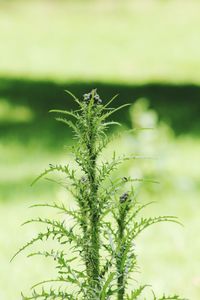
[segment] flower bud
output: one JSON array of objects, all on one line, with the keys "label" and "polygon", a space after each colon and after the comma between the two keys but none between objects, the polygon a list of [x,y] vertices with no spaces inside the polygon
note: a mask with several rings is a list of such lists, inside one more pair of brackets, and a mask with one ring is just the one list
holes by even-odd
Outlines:
[{"label": "flower bud", "polygon": [[90,92],[83,95],[83,97],[84,101],[88,103],[92,98],[93,95],[94,103],[95,104],[100,104],[102,103],[102,99],[101,101],[100,97],[96,91],[96,89],[95,89]]},{"label": "flower bud", "polygon": [[87,177],[86,176],[82,176],[81,179],[82,184],[83,183],[87,182]]},{"label": "flower bud", "polygon": [[123,203],[127,201],[125,200],[127,200],[129,196],[128,192],[123,193],[120,197],[120,203]]}]

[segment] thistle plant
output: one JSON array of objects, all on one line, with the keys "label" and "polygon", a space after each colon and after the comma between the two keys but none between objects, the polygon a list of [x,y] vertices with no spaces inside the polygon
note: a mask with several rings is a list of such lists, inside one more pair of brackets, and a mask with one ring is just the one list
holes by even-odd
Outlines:
[{"label": "thistle plant", "polygon": [[138,235],[151,225],[165,221],[179,223],[176,217],[172,216],[144,217],[139,217],[144,208],[152,203],[141,204],[137,199],[135,189],[135,182],[145,180],[142,178],[120,177],[113,176],[113,172],[126,160],[146,159],[145,157],[133,154],[117,156],[114,151],[111,160],[102,160],[102,152],[110,141],[107,131],[110,125],[121,125],[116,122],[110,121],[110,117],[117,111],[127,106],[127,103],[116,108],[110,108],[110,104],[115,100],[116,96],[104,104],[96,90],[92,90],[90,93],[83,95],[83,99],[79,100],[68,91],[77,105],[77,110],[70,111],[53,109],[51,112],[61,115],[55,118],[72,129],[76,143],[71,148],[76,166],[51,164],[33,183],[54,172],[60,172],[63,176],[62,186],[71,193],[71,198],[76,204],[75,209],[69,209],[66,203],[41,203],[33,205],[33,207],[42,207],[56,210],[62,213],[61,219],[39,218],[28,220],[24,224],[36,222],[43,224],[46,228],[25,245],[14,255],[12,259],[21,252],[31,247],[37,242],[44,242],[50,239],[57,241],[58,248],[29,253],[28,257],[38,255],[50,258],[56,263],[56,276],[33,285],[31,296],[22,295],[22,299],[26,300],[37,299],[41,300],[64,299],[106,300],[110,299],[125,300],[133,300],[146,299],[143,293],[145,289],[150,289],[150,295],[147,299],[160,300],[184,300],[177,295],[157,297],[148,285],[137,285],[134,279],[134,275],[137,269],[137,258],[135,250],[135,242]]}]

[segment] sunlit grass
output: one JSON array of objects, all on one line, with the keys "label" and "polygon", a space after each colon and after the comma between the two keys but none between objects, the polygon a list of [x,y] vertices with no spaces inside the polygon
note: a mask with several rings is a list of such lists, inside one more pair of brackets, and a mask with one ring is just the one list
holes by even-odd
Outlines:
[{"label": "sunlit grass", "polygon": [[47,78],[62,81],[83,79],[87,81],[95,80],[126,83],[139,82],[187,82],[200,83],[200,66],[199,53],[200,49],[199,34],[200,20],[199,16],[200,2],[195,0],[187,1],[161,1],[157,0],[151,1],[139,0],[133,1],[129,0],[125,1],[41,1],[2,1],[0,13],[0,37],[1,43],[0,56],[5,59],[0,59],[0,73],[6,76],[10,75],[19,77],[40,78]]},{"label": "sunlit grass", "polygon": [[0,97],[0,122],[6,123],[7,122],[11,122],[16,123],[20,122],[24,123],[32,121],[34,117],[32,112],[29,107],[16,105],[12,105],[4,99],[1,99]]}]

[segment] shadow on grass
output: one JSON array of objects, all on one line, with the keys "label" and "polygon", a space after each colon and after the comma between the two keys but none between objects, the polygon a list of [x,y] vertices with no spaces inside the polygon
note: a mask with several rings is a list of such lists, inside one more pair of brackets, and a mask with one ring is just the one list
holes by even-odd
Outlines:
[{"label": "shadow on grass", "polygon": [[[24,123],[7,121],[0,121],[0,133],[4,136],[12,136],[25,141],[31,136],[37,138],[41,136],[43,130],[43,135],[50,137],[54,136],[53,141],[62,139],[65,133],[63,133],[63,126],[55,123],[52,117],[48,115],[48,110],[54,108],[65,108],[69,109],[74,108],[74,104],[70,97],[64,92],[65,88],[69,90],[79,97],[84,93],[89,91],[93,88],[97,88],[102,98],[107,100],[116,94],[119,94],[118,101],[114,102],[117,105],[128,102],[133,104],[139,97],[144,97],[148,99],[151,107],[157,111],[160,118],[169,124],[177,135],[184,133],[198,135],[200,132],[200,120],[199,116],[200,110],[200,86],[187,84],[183,85],[152,83],[141,85],[112,84],[97,82],[76,82],[56,83],[52,81],[41,81],[25,79],[7,78],[0,78],[0,101],[6,101],[9,105],[14,106],[19,105],[27,107],[32,111],[35,117],[31,122]],[[127,110],[124,110],[116,114],[115,118],[129,126],[130,122]]]}]

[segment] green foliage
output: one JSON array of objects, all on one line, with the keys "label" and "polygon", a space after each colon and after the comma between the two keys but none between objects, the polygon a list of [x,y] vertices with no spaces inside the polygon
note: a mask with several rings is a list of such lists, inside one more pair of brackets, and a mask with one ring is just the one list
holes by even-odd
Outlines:
[{"label": "green foliage", "polygon": [[[69,209],[63,204],[51,203],[37,204],[32,207],[40,206],[57,210],[62,213],[62,220],[46,218],[37,218],[26,221],[23,225],[36,222],[45,225],[46,229],[22,247],[13,257],[17,255],[37,242],[52,239],[56,241],[59,246],[59,250],[41,251],[32,252],[28,256],[42,256],[53,259],[56,264],[57,277],[34,284],[32,294],[28,298],[22,294],[22,299],[40,299],[44,300],[57,299],[67,299],[104,300],[108,299],[129,300],[140,299],[147,285],[135,286],[133,279],[134,274],[137,270],[137,257],[135,251],[135,240],[144,230],[154,224],[167,221],[179,223],[176,217],[172,216],[144,217],[138,216],[146,206],[152,203],[140,204],[137,200],[134,183],[136,181],[145,181],[145,179],[128,177],[116,178],[111,178],[112,172],[118,168],[124,161],[135,159],[144,159],[145,157],[133,154],[117,157],[114,151],[111,160],[101,162],[101,152],[107,145],[109,141],[106,132],[109,126],[119,124],[108,119],[112,114],[127,105],[123,105],[117,108],[108,108],[115,97],[104,105],[96,90],[91,91],[83,96],[83,100],[79,100],[69,92],[78,106],[78,110],[72,111],[51,110],[51,112],[63,114],[57,120],[69,126],[73,131],[76,144],[72,146],[72,151],[76,165],[74,167],[51,164],[33,183],[37,182],[41,178],[56,171],[64,175],[64,186],[71,194],[77,206],[73,209]],[[175,299],[184,300],[177,296],[156,298],[153,292],[154,300]],[[129,296],[128,291],[130,284],[135,287]],[[66,251],[67,244],[70,248]],[[65,116],[72,118],[67,120]]]}]

